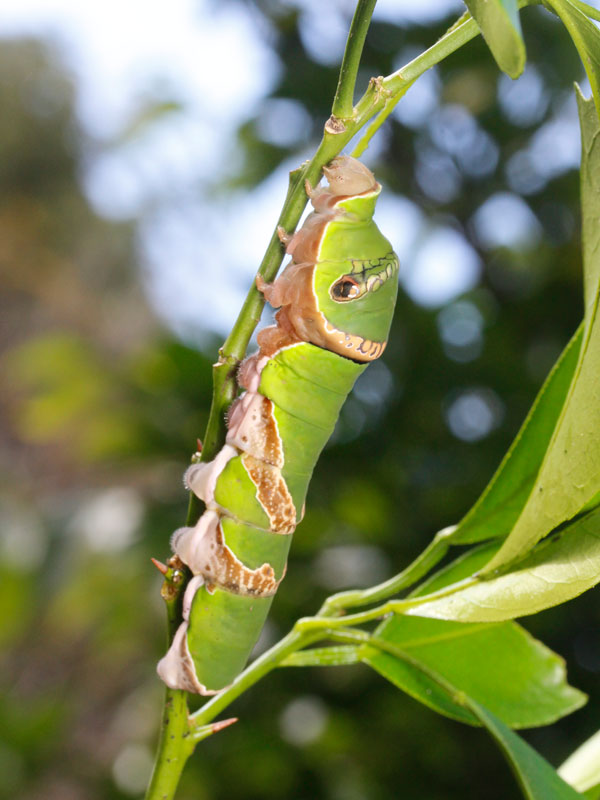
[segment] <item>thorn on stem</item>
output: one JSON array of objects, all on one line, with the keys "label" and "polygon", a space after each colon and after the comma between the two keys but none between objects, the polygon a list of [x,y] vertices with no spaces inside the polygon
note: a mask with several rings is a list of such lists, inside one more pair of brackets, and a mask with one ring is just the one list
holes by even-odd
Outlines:
[{"label": "thorn on stem", "polygon": [[168,571],[169,568],[163,563],[154,558],[150,559],[153,564],[164,577]]},{"label": "thorn on stem", "polygon": [[238,721],[238,718],[231,718],[216,722],[211,725],[212,733],[217,733],[225,728],[230,726]]},{"label": "thorn on stem", "polygon": [[200,453],[201,453],[203,449],[203,445],[202,441],[198,438],[197,439],[197,452]]}]

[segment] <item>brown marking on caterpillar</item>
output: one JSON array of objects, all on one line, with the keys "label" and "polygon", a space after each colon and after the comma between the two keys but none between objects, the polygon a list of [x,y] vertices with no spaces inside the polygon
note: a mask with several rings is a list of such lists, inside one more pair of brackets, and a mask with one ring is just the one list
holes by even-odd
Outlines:
[{"label": "brown marking on caterpillar", "polygon": [[265,597],[275,595],[280,581],[275,580],[275,574],[271,565],[266,563],[253,570],[243,564],[226,544],[220,520],[220,515],[214,511],[205,511],[196,526],[178,529],[172,537],[172,548],[188,566],[194,575],[202,576],[208,591],[213,591],[216,586],[236,594]]},{"label": "brown marking on caterpillar", "polygon": [[[365,338],[359,335],[346,333],[329,323],[322,312],[318,309],[312,283],[315,265],[310,265],[310,271],[306,269],[307,264],[298,265],[291,263],[272,286],[277,292],[277,300],[281,300],[282,306],[276,315],[277,325],[263,329],[258,335],[260,350],[259,357],[271,356],[283,347],[301,341],[306,341],[357,361],[370,361],[379,357],[385,348],[387,342],[369,342],[371,348],[364,350]],[[278,281],[285,278],[288,270],[292,271],[293,267],[300,267],[304,270],[299,276],[304,280],[294,285],[293,294],[285,292],[285,285],[278,285]]]},{"label": "brown marking on caterpillar", "polygon": [[332,114],[325,124],[324,129],[327,132],[334,135],[338,135],[346,131],[346,127],[343,120],[333,115]]},{"label": "brown marking on caterpillar", "polygon": [[[377,191],[379,186],[370,170],[358,161],[347,157],[338,157],[323,169],[329,183],[328,187],[307,190],[315,210],[307,218],[303,226],[289,240],[286,251],[293,258],[273,284],[267,284],[261,276],[256,276],[257,287],[273,307],[281,309],[276,314],[276,324],[261,331],[258,336],[260,351],[259,356],[272,356],[281,348],[297,341],[308,342],[357,361],[370,361],[380,356],[385,347],[386,342],[366,342],[363,337],[341,331],[329,323],[318,307],[313,281],[320,248],[326,226],[337,217],[346,213],[338,206],[346,198]],[[367,262],[357,262],[353,267],[357,275],[363,273],[360,294],[376,289],[376,281],[382,282],[393,276],[394,268],[388,272],[386,257],[364,267]],[[383,267],[377,275],[369,274],[378,267]],[[392,253],[388,257],[397,263]]]},{"label": "brown marking on caterpillar", "polygon": [[274,570],[270,564],[265,563],[258,568],[253,570],[245,566],[233,553],[226,544],[220,523],[215,530],[215,537],[216,549],[214,558],[207,564],[206,577],[223,589],[239,595],[264,597],[273,596],[276,592],[280,582],[275,579]]},{"label": "brown marking on caterpillar", "polygon": [[294,533],[296,525],[296,511],[293,500],[283,477],[279,469],[257,459],[250,455],[244,454],[242,460],[249,476],[257,488],[257,498],[269,519],[271,530],[276,533],[287,535]]},{"label": "brown marking on caterpillar", "polygon": [[387,342],[380,342],[368,340],[361,336],[347,333],[338,329],[327,321],[321,314],[323,321],[324,336],[328,343],[327,348],[358,361],[371,361],[379,358],[385,349]]}]

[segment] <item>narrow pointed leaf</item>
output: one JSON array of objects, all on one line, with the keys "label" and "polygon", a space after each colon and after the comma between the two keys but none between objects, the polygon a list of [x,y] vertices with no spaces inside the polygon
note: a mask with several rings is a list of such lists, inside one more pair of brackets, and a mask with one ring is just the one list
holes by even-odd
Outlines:
[{"label": "narrow pointed leaf", "polygon": [[600,794],[600,731],[598,731],[578,748],[558,769],[559,775],[568,783],[581,792],[592,792],[596,790]]},{"label": "narrow pointed leaf", "polygon": [[405,614],[466,622],[497,622],[536,613],[546,608],[562,603],[579,595],[600,581],[600,510],[596,509],[572,522],[537,546],[531,553],[508,572],[491,577],[476,574],[455,584],[423,597],[422,603],[407,610]]},{"label": "narrow pointed leaf", "polygon": [[567,29],[578,51],[586,71],[592,90],[597,111],[600,116],[600,32],[589,18],[581,10],[583,4],[575,4],[567,0],[545,0],[545,4],[556,12]]},{"label": "narrow pointed leaf", "polygon": [[473,543],[494,537],[506,537],[519,516],[530,494],[567,395],[577,363],[582,338],[583,326],[581,326],[571,340],[548,376],[519,432],[492,479],[476,503],[447,540],[455,544]]},{"label": "narrow pointed leaf", "polygon": [[[600,372],[600,325],[598,312],[598,284],[600,277],[600,253],[597,221],[600,217],[600,148],[598,144],[600,124],[592,103],[580,100],[579,105],[584,156],[581,171],[581,189],[584,212],[584,267],[586,300],[583,338],[578,363],[569,392],[528,501],[505,542],[485,570],[492,571],[527,553],[538,541],[563,522],[573,518],[600,493],[600,404],[598,400],[598,376]],[[598,35],[597,45],[600,52],[600,31]]]},{"label": "narrow pointed leaf", "polygon": [[580,800],[582,796],[564,781],[557,773],[549,763],[491,712],[485,708],[471,700],[467,700],[470,709],[493,737],[504,754],[518,781],[525,797],[529,800]]},{"label": "narrow pointed leaf", "polygon": [[476,21],[489,48],[500,69],[506,73],[512,78],[518,77],[524,69],[526,58],[525,44],[523,40],[518,11],[517,0],[465,0],[467,7]]},{"label": "narrow pointed leaf", "polygon": [[[581,161],[581,195],[584,280],[584,295],[586,327],[590,326],[595,317],[600,285],[600,227],[598,223],[600,216],[600,139],[598,135],[600,126],[593,100],[584,98],[578,86],[576,86],[576,91],[581,131],[582,148]],[[598,45],[600,49],[600,34]]]}]

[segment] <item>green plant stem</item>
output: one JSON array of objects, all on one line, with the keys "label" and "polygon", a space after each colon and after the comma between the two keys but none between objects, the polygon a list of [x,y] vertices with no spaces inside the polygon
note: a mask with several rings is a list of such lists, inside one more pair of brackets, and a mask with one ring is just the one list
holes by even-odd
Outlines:
[{"label": "green plant stem", "polygon": [[332,117],[343,121],[352,116],[354,95],[357,76],[364,44],[375,5],[377,0],[359,0],[350,28],[340,72],[338,84],[332,107]]},{"label": "green plant stem", "polygon": [[300,632],[306,632],[318,630],[328,627],[332,629],[352,625],[361,625],[371,621],[380,619],[390,614],[400,614],[432,601],[444,598],[477,584],[479,578],[467,578],[430,594],[389,601],[383,604],[361,612],[335,617],[319,615],[300,619],[295,624],[294,629]]},{"label": "green plant stem", "polygon": [[188,711],[186,692],[167,688],[161,726],[161,731],[155,765],[146,796],[146,800],[168,800],[174,796],[183,769],[188,758],[193,751],[194,743],[189,734]]},{"label": "green plant stem", "polygon": [[400,100],[413,83],[408,83],[401,92],[397,92],[396,94],[391,96],[374,120],[369,126],[366,131],[352,151],[352,156],[359,159],[368,147],[372,138],[386,121]]},{"label": "green plant stem", "polygon": [[[171,689],[167,687],[166,691],[157,752],[154,768],[146,796],[146,800],[166,800],[174,796],[183,768],[194,746],[189,734],[187,696],[185,691]],[[161,593],[165,603],[167,614],[167,637],[169,646],[179,623],[182,597],[185,582],[185,576],[183,571],[176,566],[167,570]]]},{"label": "green plant stem", "polygon": [[333,616],[341,611],[349,608],[373,604],[387,598],[412,585],[433,568],[446,554],[450,545],[448,541],[455,527],[451,527],[438,532],[432,541],[422,553],[404,570],[386,581],[364,590],[352,590],[339,593],[327,599],[318,613],[317,617],[326,617]]}]

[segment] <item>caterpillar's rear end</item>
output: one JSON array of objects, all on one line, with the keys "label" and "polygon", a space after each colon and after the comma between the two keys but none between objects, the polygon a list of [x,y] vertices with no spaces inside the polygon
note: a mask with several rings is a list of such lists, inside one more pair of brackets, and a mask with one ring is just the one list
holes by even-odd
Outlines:
[{"label": "caterpillar's rear end", "polygon": [[293,260],[272,285],[256,282],[268,301],[277,308],[276,324],[258,333],[259,351],[243,363],[238,380],[245,392],[237,399],[229,412],[227,442],[212,462],[192,465],[185,474],[186,484],[207,506],[195,527],[178,529],[172,539],[173,550],[194,574],[184,594],[183,619],[170,648],[158,666],[159,675],[171,687],[207,695],[219,692],[241,672],[260,634],[275,592],[284,576],[291,537],[302,516],[307,489],[317,458],[332,433],[342,405],[358,376],[385,348],[396,299],[398,260],[371,218],[381,188],[365,165],[349,157],[336,158],[324,171],[331,185],[310,194],[315,210],[287,245]]}]

